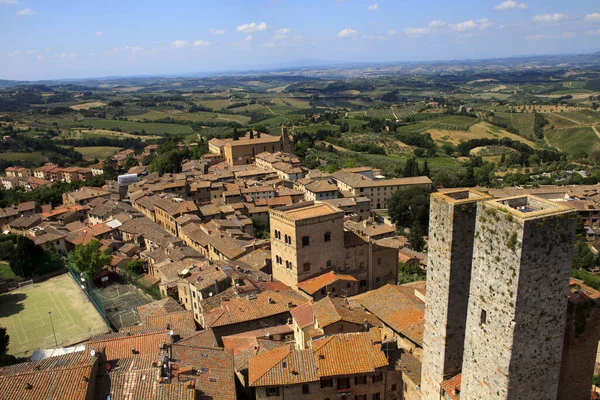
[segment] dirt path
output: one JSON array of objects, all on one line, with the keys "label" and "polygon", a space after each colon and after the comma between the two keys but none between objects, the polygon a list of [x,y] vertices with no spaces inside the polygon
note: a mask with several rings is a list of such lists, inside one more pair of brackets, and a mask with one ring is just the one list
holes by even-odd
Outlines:
[{"label": "dirt path", "polygon": [[577,125],[583,125],[580,122],[570,118],[564,116],[556,113],[550,113],[554,116],[557,116],[567,120],[576,124]]},{"label": "dirt path", "polygon": [[596,126],[592,126],[592,128],[597,136],[600,138],[600,132],[598,131]]}]

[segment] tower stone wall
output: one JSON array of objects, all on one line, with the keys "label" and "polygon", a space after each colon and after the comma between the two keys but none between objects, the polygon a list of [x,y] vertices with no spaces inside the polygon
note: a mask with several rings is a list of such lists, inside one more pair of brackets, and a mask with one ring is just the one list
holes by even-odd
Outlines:
[{"label": "tower stone wall", "polygon": [[421,385],[422,399],[427,400],[440,400],[440,382],[461,372],[467,314],[477,207],[478,202],[491,199],[491,197],[475,190],[460,189],[432,194],[430,206],[430,228],[429,232],[427,278],[424,343]]},{"label": "tower stone wall", "polygon": [[575,211],[565,206],[530,195],[479,203],[477,213],[462,373],[461,400],[500,399],[557,399],[566,321],[570,271],[573,251],[575,224]]}]

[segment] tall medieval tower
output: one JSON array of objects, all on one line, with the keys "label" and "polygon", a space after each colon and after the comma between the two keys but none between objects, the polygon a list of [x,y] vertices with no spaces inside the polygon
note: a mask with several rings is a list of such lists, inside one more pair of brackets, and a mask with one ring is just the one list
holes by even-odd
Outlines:
[{"label": "tall medieval tower", "polygon": [[500,399],[557,399],[567,310],[567,301],[576,222],[574,210],[565,205],[532,196],[520,196],[504,199],[487,201],[478,204],[463,362],[460,400]]},{"label": "tall medieval tower", "polygon": [[462,364],[469,292],[477,207],[478,202],[491,199],[489,195],[470,189],[461,189],[431,194],[429,243],[426,296],[424,344],[421,386],[422,399],[427,400],[440,400],[440,384],[443,380],[460,373]]}]

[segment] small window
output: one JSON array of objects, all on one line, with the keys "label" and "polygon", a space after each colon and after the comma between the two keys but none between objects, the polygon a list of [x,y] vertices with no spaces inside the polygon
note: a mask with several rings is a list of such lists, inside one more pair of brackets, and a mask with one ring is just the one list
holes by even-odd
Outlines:
[{"label": "small window", "polygon": [[380,277],[376,277],[376,281],[375,279],[376,284],[379,284],[380,282]]},{"label": "small window", "polygon": [[305,236],[303,237],[302,238],[302,247],[306,247],[310,245],[310,240],[309,236]]},{"label": "small window", "polygon": [[367,382],[367,377],[366,375],[364,376],[359,376],[355,377],[355,385],[364,384],[368,383]]},{"label": "small window", "polygon": [[378,258],[377,263],[379,265],[383,264],[382,263],[382,258]]},{"label": "small window", "polygon": [[320,381],[321,388],[332,387],[333,387],[333,379],[331,378],[321,378]]},{"label": "small window", "polygon": [[480,324],[484,325],[485,324],[487,323],[487,311],[483,309],[481,311],[480,320]]},{"label": "small window", "polygon": [[372,400],[380,400],[380,393],[378,392],[379,393],[374,393],[372,396]]},{"label": "small window", "polygon": [[326,232],[324,235],[324,241],[326,242],[331,241],[331,232]]},{"label": "small window", "polygon": [[391,391],[395,391],[397,390],[397,386],[396,384],[392,384],[391,387]]},{"label": "small window", "polygon": [[304,264],[303,265],[303,272],[310,272],[311,268],[311,264],[310,263],[306,263]]},{"label": "small window", "polygon": [[303,384],[302,387],[302,394],[309,394],[310,392],[309,385],[307,384]]},{"label": "small window", "polygon": [[337,389],[346,389],[350,388],[350,378],[346,378],[338,378],[337,381]]},{"label": "small window", "polygon": [[268,397],[275,396],[279,396],[279,387],[267,387],[266,392],[266,396]]},{"label": "small window", "polygon": [[383,377],[381,371],[380,373],[373,375],[372,380],[373,384],[374,383],[382,381]]},{"label": "small window", "polygon": [[326,293],[326,289],[321,289],[320,293],[321,295],[325,295]]},{"label": "small window", "polygon": [[338,332],[344,332],[344,326],[343,324],[339,324],[338,327]]}]

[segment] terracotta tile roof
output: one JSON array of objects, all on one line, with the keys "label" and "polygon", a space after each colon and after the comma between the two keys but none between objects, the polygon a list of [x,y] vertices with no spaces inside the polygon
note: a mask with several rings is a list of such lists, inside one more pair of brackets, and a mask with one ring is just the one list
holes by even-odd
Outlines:
[{"label": "terracotta tile roof", "polygon": [[316,358],[312,349],[298,350],[294,350],[289,344],[278,348],[258,355],[254,357],[250,358],[248,367],[249,373],[249,385],[253,387],[262,386],[268,386],[289,385],[316,381],[319,379]]},{"label": "terracotta tile roof", "polygon": [[383,367],[388,365],[388,361],[385,355],[381,349],[381,344],[373,344],[368,332],[352,333],[338,335],[334,335],[315,340],[313,346],[317,360],[319,373],[320,377],[355,374],[373,372],[378,368]]},{"label": "terracotta tile roof", "polygon": [[424,302],[414,295],[415,288],[388,284],[380,288],[358,295],[351,298],[359,303],[393,330],[403,335],[420,346],[423,346],[424,319]]},{"label": "terracotta tile roof", "polygon": [[303,281],[297,284],[297,287],[303,291],[311,295],[324,288],[338,281],[357,282],[357,279],[350,275],[340,274],[335,273],[334,271],[330,271],[313,278]]},{"label": "terracotta tile roof", "polygon": [[131,357],[134,349],[136,354],[152,354],[158,352],[161,345],[171,342],[167,330],[156,328],[148,328],[148,333],[144,332],[128,334],[125,332],[102,335],[91,338],[87,345],[88,348],[99,351],[103,350],[107,361],[124,358]]},{"label": "terracotta tile roof", "polygon": [[379,344],[373,344],[368,332],[333,335],[315,340],[310,348],[303,350],[295,350],[291,344],[257,355],[249,360],[249,383],[251,387],[289,385],[316,381],[323,377],[369,373],[374,372],[379,368],[388,366],[388,361]]},{"label": "terracotta tile roof", "polygon": [[450,400],[460,400],[460,391],[462,376],[462,374],[459,374],[449,379],[442,381],[440,385],[447,395],[449,396]]},{"label": "terracotta tile roof", "polygon": [[172,354],[174,360],[173,367],[173,371],[174,381],[184,382],[192,378],[195,382],[196,389],[202,392],[202,398],[218,400],[236,400],[235,376],[233,358],[233,354],[229,350],[218,348],[202,348],[182,345],[178,343],[173,345]]},{"label": "terracotta tile roof", "polygon": [[190,311],[185,310],[183,311],[175,312],[164,314],[148,316],[144,321],[145,326],[172,330],[177,334],[184,332],[193,332],[197,330],[197,327],[195,323],[193,313]]},{"label": "terracotta tile roof", "polygon": [[177,301],[170,297],[166,297],[166,298],[143,305],[136,308],[138,312],[141,320],[145,320],[148,317],[156,315],[161,315],[183,311],[184,309]]},{"label": "terracotta tile roof", "polygon": [[213,309],[204,313],[205,328],[222,326],[244,322],[263,318],[288,312],[295,307],[307,302],[301,295],[291,291],[284,292],[266,291],[254,295],[242,297],[234,297],[226,301],[222,301],[220,305]]},{"label": "terracotta tile roof", "polygon": [[433,183],[428,177],[424,176],[404,178],[377,179],[373,179],[359,173],[349,172],[346,170],[341,170],[333,174],[334,179],[342,182],[351,187],[356,188],[394,186],[425,185],[432,185]]},{"label": "terracotta tile roof", "polygon": [[316,203],[309,206],[301,207],[285,211],[286,216],[291,219],[296,221],[311,218],[328,215],[334,215],[342,211],[330,205],[325,203]]},{"label": "terracotta tile roof", "polygon": [[336,322],[343,321],[361,325],[365,323],[365,322],[372,326],[380,326],[382,325],[380,321],[372,315],[368,313],[360,306],[352,306],[346,299],[338,297],[330,297],[328,296],[318,301],[312,305],[312,308],[319,327],[324,328]]},{"label": "terracotta tile roof", "polygon": [[273,350],[282,346],[283,342],[259,338],[254,338],[252,342],[250,342],[246,348],[240,349],[234,354],[234,367],[236,371],[239,371],[247,375],[249,360],[257,355]]},{"label": "terracotta tile roof", "polygon": [[401,356],[397,363],[397,369],[401,370],[416,386],[421,386],[421,375],[422,363],[416,358],[411,354],[407,352],[402,352]]},{"label": "terracotta tile roof", "polygon": [[234,355],[239,351],[244,349],[251,345],[255,345],[257,343],[256,339],[274,340],[275,337],[284,337],[293,334],[294,330],[293,325],[289,324],[283,324],[285,325],[280,325],[241,333],[222,337],[224,347],[232,350]]},{"label": "terracotta tile roof", "polygon": [[295,308],[290,312],[293,319],[300,328],[303,329],[313,324],[314,320],[313,308],[311,303],[307,303]]},{"label": "terracotta tile roof", "polygon": [[185,332],[179,336],[182,338],[177,342],[180,345],[184,345],[194,347],[218,347],[217,339],[212,329],[193,332]]},{"label": "terracotta tile roof", "polygon": [[98,362],[98,358],[90,356],[87,351],[83,351],[14,365],[0,368],[0,399],[25,399],[29,400],[62,399],[88,399],[93,388],[89,386],[89,381],[93,378],[94,364]]}]

